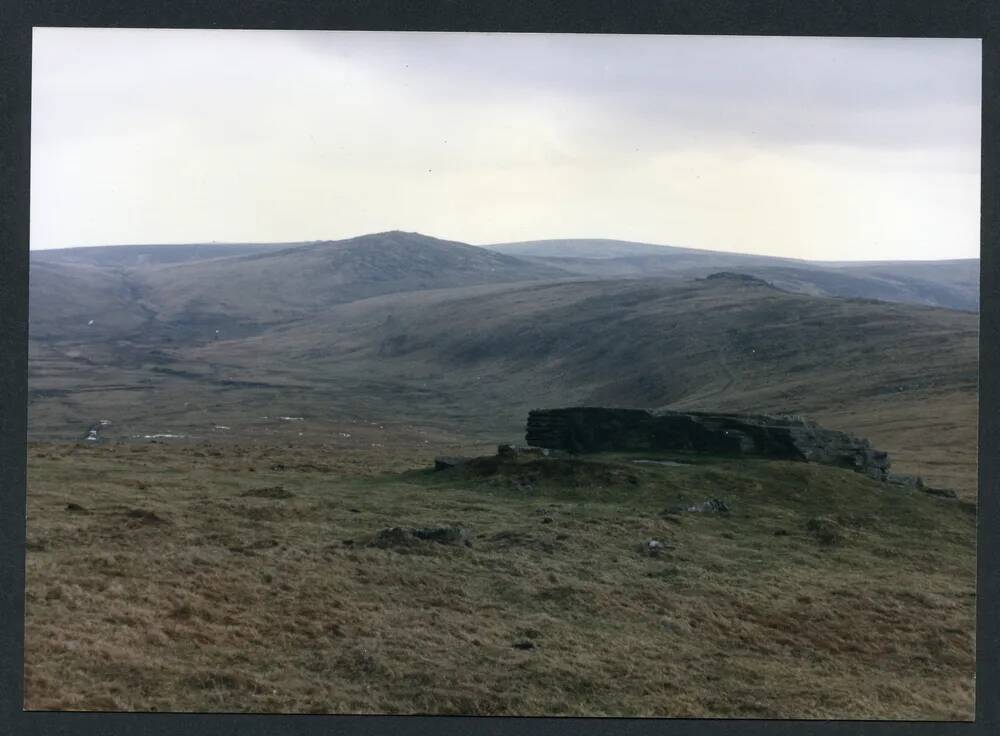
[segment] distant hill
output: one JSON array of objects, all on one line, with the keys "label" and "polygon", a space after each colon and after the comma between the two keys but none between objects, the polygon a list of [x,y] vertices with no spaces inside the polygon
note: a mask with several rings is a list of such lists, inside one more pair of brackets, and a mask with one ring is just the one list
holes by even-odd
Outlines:
[{"label": "distant hill", "polygon": [[705,254],[711,252],[673,246],[607,239],[548,239],[550,240],[524,241],[484,245],[485,248],[523,257],[542,257],[606,259],[634,256],[658,255]]},{"label": "distant hill", "polygon": [[542,265],[551,265],[585,278],[695,278],[722,270],[739,271],[765,279],[783,289],[815,295],[876,299],[886,301],[938,306],[966,311],[979,311],[979,260],[973,259],[935,261],[863,262],[817,262],[795,259],[691,249],[632,242],[598,239],[563,239],[494,244],[485,247],[521,257]]},{"label": "distant hill", "polygon": [[161,244],[101,246],[91,246],[31,251],[31,262],[57,263],[108,267],[129,267],[173,264],[281,250],[307,243],[237,244],[208,243],[204,244]]},{"label": "distant hill", "polygon": [[[516,439],[530,408],[586,403],[598,405],[805,413],[833,427],[868,435],[908,467],[969,490],[975,479],[978,314],[925,304],[954,301],[974,278],[976,262],[823,265],[694,252],[603,258],[519,257],[412,233],[389,232],[332,242],[316,242],[182,262],[155,258],[130,266],[31,258],[30,349],[32,431],[47,436],[75,436],[91,422],[107,417],[119,436],[175,430],[196,433],[219,422],[248,437],[247,417],[302,416],[394,421],[485,439]],[[311,436],[324,437],[318,424]]]},{"label": "distant hill", "polygon": [[366,412],[412,422],[428,422],[516,439],[528,409],[550,406],[591,405],[803,413],[875,439],[910,469],[945,476],[948,483],[975,486],[978,316],[946,309],[790,294],[753,281],[722,279],[683,282],[649,279],[507,285],[389,295],[336,306],[321,318],[279,328],[257,338],[209,345],[186,354],[194,362],[247,367],[231,373],[246,380],[272,380],[310,388],[326,408],[359,402]]},{"label": "distant hill", "polygon": [[[74,315],[86,313],[88,319],[104,322],[131,303],[133,315],[121,327],[143,325],[144,329],[183,340],[187,333],[202,337],[220,334],[229,337],[255,333],[269,325],[312,316],[335,304],[387,293],[466,286],[478,284],[561,279],[572,275],[554,265],[534,263],[461,243],[395,231],[336,241],[323,241],[285,246],[126,246],[33,253],[32,309],[29,318],[39,331],[55,331],[64,336],[86,337]],[[69,293],[79,291],[86,304],[61,306]],[[59,279],[45,276],[59,272]]]}]

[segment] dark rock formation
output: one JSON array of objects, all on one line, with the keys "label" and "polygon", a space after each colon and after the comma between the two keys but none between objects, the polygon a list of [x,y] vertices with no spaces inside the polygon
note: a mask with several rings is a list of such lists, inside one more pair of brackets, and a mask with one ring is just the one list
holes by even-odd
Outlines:
[{"label": "dark rock formation", "polygon": [[472,458],[457,456],[439,456],[435,458],[434,470],[444,470],[462,465],[468,462]]},{"label": "dark rock formation", "polygon": [[384,548],[410,547],[425,542],[432,542],[448,545],[468,544],[467,534],[464,529],[457,527],[429,527],[423,528],[401,527],[391,527],[378,532],[370,542],[369,546]]},{"label": "dark rock formation", "polygon": [[879,480],[885,480],[889,475],[890,462],[887,453],[873,449],[868,441],[839,431],[826,429],[800,417],[696,412],[658,411],[588,407],[531,411],[528,418],[526,440],[529,445],[577,453],[609,451],[689,451],[723,455],[768,457],[778,459],[814,462],[852,469]]}]

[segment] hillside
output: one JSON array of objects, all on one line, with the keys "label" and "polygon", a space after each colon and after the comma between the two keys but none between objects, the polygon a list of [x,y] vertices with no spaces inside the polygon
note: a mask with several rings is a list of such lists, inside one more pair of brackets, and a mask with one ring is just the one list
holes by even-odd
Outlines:
[{"label": "hillside", "polygon": [[87,342],[118,337],[132,333],[145,322],[146,315],[137,302],[135,293],[129,281],[119,271],[82,264],[38,261],[32,259],[29,273],[29,325],[31,338],[37,340],[72,335]]},{"label": "hillside", "polygon": [[[171,263],[32,261],[26,617],[25,705],[42,709],[899,719],[968,719],[974,704],[975,512],[977,457],[978,316],[975,312],[820,294],[849,268],[803,276],[796,267],[728,268],[704,278],[674,269],[669,276],[586,276],[569,259],[507,255],[403,232]],[[957,493],[957,499],[881,482],[849,469],[809,463],[675,451],[481,459],[435,472],[435,456],[493,454],[500,442],[522,443],[529,409],[581,405],[803,414],[826,427],[863,435],[891,455],[893,469]],[[586,260],[620,266],[624,257]]]},{"label": "hillside", "polygon": [[[971,719],[974,701],[975,521],[968,505],[880,484],[848,470],[796,463],[710,459],[671,465],[639,464],[618,455],[555,463],[550,473],[528,462],[494,474],[428,471],[426,453],[302,446],[145,445],[31,445],[29,464],[25,702],[27,708],[241,712],[433,713],[470,715],[896,719]],[[412,540],[384,529],[460,526],[469,545]],[[709,498],[723,498],[727,514],[678,511]],[[650,538],[665,544],[657,555],[643,552]]]},{"label": "hillside", "polygon": [[73,264],[115,268],[137,267],[181,263],[229,257],[282,250],[307,243],[242,244],[238,243],[203,243],[199,244],[157,244],[102,246],[92,246],[39,250],[30,252],[32,262]]},{"label": "hillside", "polygon": [[[261,422],[260,417],[307,417],[302,441],[322,441],[345,417],[416,427],[484,440],[519,440],[528,409],[573,404],[803,413],[839,428],[866,434],[894,455],[903,470],[927,474],[940,483],[975,493],[978,316],[952,310],[792,294],[759,284],[723,279],[684,281],[646,280],[500,284],[386,295],[329,306],[322,315],[245,336],[193,342],[132,341],[75,345],[73,350],[108,369],[81,377],[78,360],[37,345],[31,387],[38,398],[33,406],[33,429],[41,436],[80,430],[85,423],[104,417],[119,422],[110,435],[172,431],[199,435],[216,423],[258,433],[284,431]],[[61,400],[44,395],[74,388],[87,388]]]},{"label": "hillside", "polygon": [[876,299],[884,301],[938,306],[967,311],[979,311],[979,261],[975,259],[937,261],[859,262],[824,262],[692,249],[613,240],[578,239],[574,240],[550,240],[495,244],[486,247],[590,278],[661,278],[665,277],[688,278],[703,277],[718,270],[736,270],[760,277],[786,290],[815,295]]},{"label": "hillside", "polygon": [[[481,284],[566,278],[571,275],[554,266],[537,264],[463,244],[440,240],[412,233],[390,232],[343,240],[294,245],[286,248],[247,246],[253,250],[228,257],[215,257],[230,246],[156,246],[149,250],[185,253],[185,262],[175,262],[169,255],[151,257],[138,264],[135,253],[112,260],[120,247],[101,249],[95,254],[81,254],[74,263],[67,253],[63,261],[52,261],[49,250],[34,259],[33,267],[43,274],[54,268],[62,268],[63,280],[41,279],[34,284],[32,322],[46,323],[66,291],[78,289],[78,276],[105,273],[105,280],[118,282],[145,317],[141,322],[145,339],[156,335],[169,340],[214,339],[217,333],[229,337],[256,333],[270,325],[321,314],[332,305],[381,294]],[[127,306],[110,299],[110,288],[106,300],[91,299],[94,320]],[[64,337],[87,339],[75,324],[65,324]],[[83,290],[93,292],[96,288],[85,280]],[[207,257],[199,261],[194,255],[199,252]]]}]

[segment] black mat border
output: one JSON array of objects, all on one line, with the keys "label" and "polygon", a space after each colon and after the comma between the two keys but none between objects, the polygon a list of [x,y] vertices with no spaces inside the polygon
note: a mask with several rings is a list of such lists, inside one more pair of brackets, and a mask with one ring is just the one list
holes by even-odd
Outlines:
[{"label": "black mat border", "polygon": [[[1000,734],[998,647],[1000,643],[1000,577],[997,572],[1000,501],[997,368],[1000,325],[1000,191],[996,185],[1000,162],[1000,91],[999,1],[993,0],[780,0],[586,1],[517,0],[469,1],[174,0],[158,2],[118,0],[0,0],[0,734],[328,734],[551,734],[638,735],[655,734],[887,734]],[[35,26],[333,29],[783,35],[962,37],[983,39],[982,221],[979,566],[976,723],[546,718],[172,714],[103,714],[22,712],[27,333],[27,299],[31,28]]]}]

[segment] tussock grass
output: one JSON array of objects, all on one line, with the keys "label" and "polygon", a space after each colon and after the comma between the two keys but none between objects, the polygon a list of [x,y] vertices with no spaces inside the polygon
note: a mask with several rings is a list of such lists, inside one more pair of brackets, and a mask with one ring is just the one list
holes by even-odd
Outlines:
[{"label": "tussock grass", "polygon": [[[639,465],[623,454],[593,458],[594,467],[524,463],[501,469],[423,470],[431,458],[413,453],[155,445],[81,447],[35,444],[29,456],[26,708],[35,709],[925,719],[971,719],[973,711],[975,569],[974,516],[967,504],[880,485],[848,471],[802,464],[710,458],[680,466]],[[365,547],[365,540],[387,526],[463,526],[472,546],[423,543],[413,550]],[[725,499],[730,514],[668,513],[669,507],[711,498]],[[654,558],[639,551],[648,538],[673,546]],[[281,486],[286,492],[254,496],[254,490]],[[69,513],[67,503],[81,504],[90,514]],[[826,543],[815,528],[837,531]]]}]

